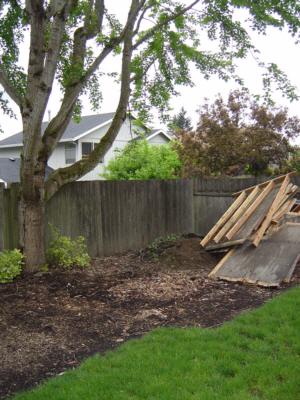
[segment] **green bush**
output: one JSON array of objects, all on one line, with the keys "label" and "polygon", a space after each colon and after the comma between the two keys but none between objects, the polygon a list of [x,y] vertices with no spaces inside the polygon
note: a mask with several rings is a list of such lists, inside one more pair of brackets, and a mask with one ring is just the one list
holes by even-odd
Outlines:
[{"label": "green bush", "polygon": [[62,235],[59,230],[51,226],[52,240],[47,251],[47,260],[50,265],[55,265],[61,267],[65,269],[69,269],[76,266],[83,267],[87,267],[90,262],[90,257],[87,251],[86,241],[84,237],[80,236],[72,240],[70,237]]},{"label": "green bush", "polygon": [[159,145],[150,145],[144,138],[130,143],[122,150],[120,150],[115,158],[109,161],[104,173],[102,176],[109,180],[138,180],[161,179],[173,179],[179,176],[181,165],[178,155],[176,151],[171,144]]},{"label": "green bush", "polygon": [[13,250],[5,250],[1,252],[0,253],[0,283],[5,283],[12,282],[14,278],[21,274],[22,268],[23,255],[22,254],[19,249],[15,249]]}]

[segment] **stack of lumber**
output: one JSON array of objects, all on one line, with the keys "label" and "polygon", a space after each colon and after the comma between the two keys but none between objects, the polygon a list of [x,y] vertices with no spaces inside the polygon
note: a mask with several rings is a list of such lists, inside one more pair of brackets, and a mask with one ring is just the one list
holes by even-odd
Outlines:
[{"label": "stack of lumber", "polygon": [[282,282],[290,279],[300,254],[300,208],[295,197],[299,188],[291,182],[293,172],[249,188],[234,194],[236,199],[224,214],[203,239],[200,244],[208,251],[220,251],[229,250],[223,258],[212,271],[209,276],[228,280],[255,283],[266,286],[277,286]]}]

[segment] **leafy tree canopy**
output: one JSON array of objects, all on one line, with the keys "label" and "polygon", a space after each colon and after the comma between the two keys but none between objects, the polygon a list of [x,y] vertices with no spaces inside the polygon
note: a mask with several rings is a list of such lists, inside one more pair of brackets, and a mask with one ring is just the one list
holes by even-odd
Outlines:
[{"label": "leafy tree canopy", "polygon": [[141,139],[128,144],[116,157],[109,162],[103,177],[109,180],[138,180],[161,179],[172,179],[178,176],[181,164],[177,152],[172,148],[170,144],[162,145],[150,145],[145,139]]},{"label": "leafy tree canopy", "polygon": [[257,175],[265,173],[272,164],[279,169],[285,168],[290,154],[294,150],[288,141],[300,134],[300,119],[296,117],[290,117],[286,109],[273,107],[260,104],[245,91],[233,91],[229,95],[226,103],[220,95],[213,104],[206,103],[199,109],[199,120],[196,130],[190,134],[183,131],[178,134],[179,142],[177,146],[183,165],[184,175],[202,174],[207,175],[234,175],[246,173]]}]

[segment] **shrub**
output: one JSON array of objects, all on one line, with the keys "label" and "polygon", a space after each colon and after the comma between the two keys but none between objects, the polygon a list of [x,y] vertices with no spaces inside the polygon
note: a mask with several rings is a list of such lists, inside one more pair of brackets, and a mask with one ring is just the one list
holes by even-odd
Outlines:
[{"label": "shrub", "polygon": [[0,253],[0,283],[5,283],[12,282],[14,278],[21,274],[22,268],[23,255],[22,254],[19,249],[15,249],[13,250],[5,250],[1,252]]},{"label": "shrub", "polygon": [[52,226],[51,227],[52,240],[47,251],[47,260],[51,265],[55,265],[61,267],[65,269],[69,269],[75,266],[83,267],[87,267],[90,262],[90,257],[87,251],[86,241],[84,237],[80,236],[74,239],[69,238],[71,237],[61,235],[60,231]]},{"label": "shrub", "polygon": [[173,179],[179,176],[181,164],[177,153],[170,144],[160,145],[150,145],[144,138],[130,143],[122,150],[119,150],[117,155],[114,159],[110,160],[102,176],[108,180],[138,180],[161,179]]}]

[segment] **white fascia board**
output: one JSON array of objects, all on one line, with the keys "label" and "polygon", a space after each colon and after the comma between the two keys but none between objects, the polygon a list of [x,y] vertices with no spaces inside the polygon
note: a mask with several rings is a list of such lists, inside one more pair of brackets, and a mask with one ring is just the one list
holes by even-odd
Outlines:
[{"label": "white fascia board", "polygon": [[101,128],[111,123],[113,119],[110,119],[99,125],[94,127],[87,131],[71,139],[64,139],[59,142],[73,141],[76,141],[93,132],[96,130]]},{"label": "white fascia board", "polygon": [[0,145],[0,148],[10,148],[19,147],[23,147],[23,144],[10,144],[8,145]]},{"label": "white fascia board", "polygon": [[156,136],[160,134],[162,134],[167,137],[170,141],[174,139],[173,138],[163,130],[157,130],[159,131],[155,132],[149,136],[145,138],[147,139],[145,140],[149,140]]}]

